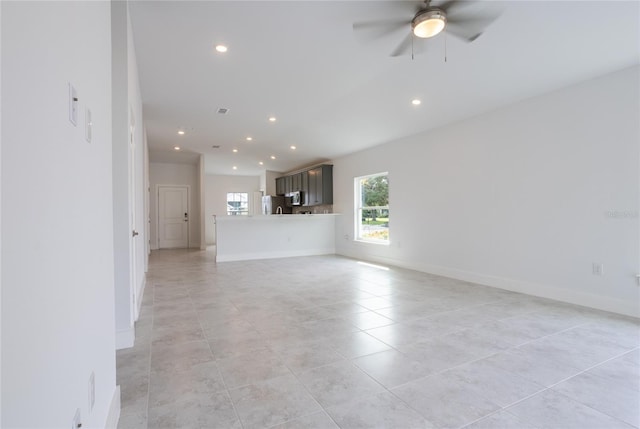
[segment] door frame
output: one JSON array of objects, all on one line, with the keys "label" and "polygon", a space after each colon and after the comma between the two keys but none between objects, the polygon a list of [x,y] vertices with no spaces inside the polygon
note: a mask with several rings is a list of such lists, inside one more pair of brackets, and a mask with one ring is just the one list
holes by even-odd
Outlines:
[{"label": "door frame", "polygon": [[161,250],[160,243],[160,188],[164,187],[181,188],[187,188],[187,211],[188,215],[187,230],[187,249],[191,248],[190,247],[190,234],[191,230],[190,225],[192,216],[191,205],[191,186],[182,184],[157,184],[155,189],[156,201],[156,217],[155,221],[156,225],[156,235],[155,239],[156,243],[156,248]]},{"label": "door frame", "polygon": [[128,147],[129,153],[129,172],[129,195],[130,237],[130,282],[131,306],[130,313],[132,325],[139,318],[139,312],[137,291],[138,287],[137,280],[137,272],[139,268],[137,265],[137,238],[133,232],[137,230],[136,221],[136,185],[135,181],[136,177],[136,143],[135,138],[136,120],[133,108],[129,104],[129,143]]}]

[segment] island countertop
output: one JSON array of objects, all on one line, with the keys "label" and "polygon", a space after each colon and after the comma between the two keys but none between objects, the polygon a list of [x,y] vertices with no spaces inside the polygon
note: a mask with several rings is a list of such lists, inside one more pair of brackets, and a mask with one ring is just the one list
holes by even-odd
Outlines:
[{"label": "island countertop", "polygon": [[298,218],[309,218],[316,217],[335,216],[339,216],[343,214],[339,213],[313,213],[311,214],[283,214],[261,215],[237,215],[233,216],[223,215],[222,216],[214,215],[216,217],[216,221],[253,220],[255,219],[260,220],[285,219]]}]

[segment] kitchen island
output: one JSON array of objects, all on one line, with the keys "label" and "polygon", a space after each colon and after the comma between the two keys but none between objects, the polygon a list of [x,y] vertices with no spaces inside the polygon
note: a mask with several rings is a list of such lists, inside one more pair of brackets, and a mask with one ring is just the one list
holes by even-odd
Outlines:
[{"label": "kitchen island", "polygon": [[218,262],[231,261],[331,254],[335,253],[335,217],[340,214],[286,214],[282,215],[234,216],[216,216],[216,248]]}]

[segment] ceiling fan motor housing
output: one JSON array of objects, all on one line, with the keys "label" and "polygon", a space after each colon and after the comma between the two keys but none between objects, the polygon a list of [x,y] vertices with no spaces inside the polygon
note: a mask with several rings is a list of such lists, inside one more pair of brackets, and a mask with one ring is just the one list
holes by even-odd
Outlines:
[{"label": "ceiling fan motor housing", "polygon": [[413,19],[411,23],[413,32],[417,37],[424,38],[432,37],[440,33],[444,28],[447,21],[446,14],[443,10],[436,8],[429,8],[419,12]]}]

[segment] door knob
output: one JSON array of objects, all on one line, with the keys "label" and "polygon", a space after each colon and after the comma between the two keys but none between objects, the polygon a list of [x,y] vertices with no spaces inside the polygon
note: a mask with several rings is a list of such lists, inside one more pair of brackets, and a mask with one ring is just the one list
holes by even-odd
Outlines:
[{"label": "door knob", "polygon": [[132,231],[132,236],[135,237],[139,235],[139,233],[135,230]]}]

